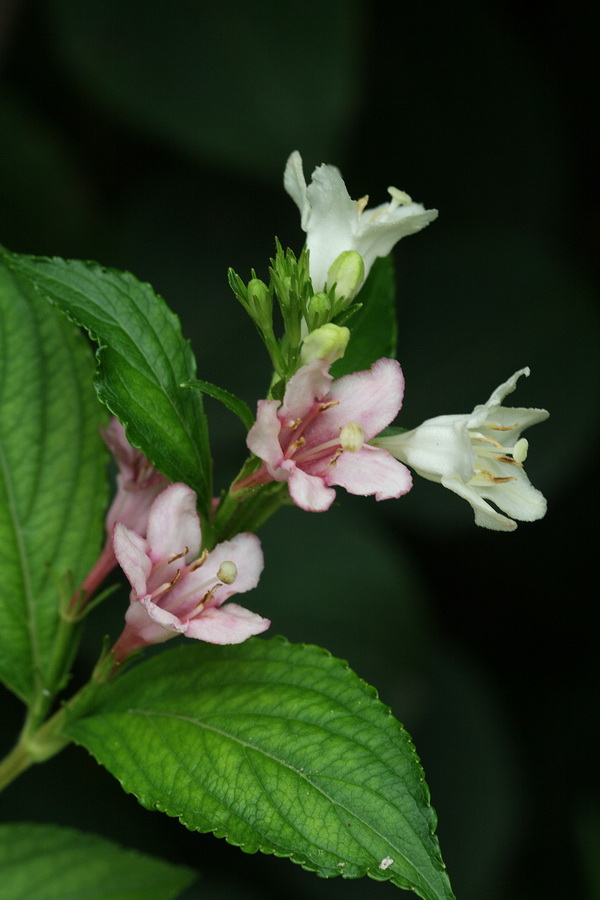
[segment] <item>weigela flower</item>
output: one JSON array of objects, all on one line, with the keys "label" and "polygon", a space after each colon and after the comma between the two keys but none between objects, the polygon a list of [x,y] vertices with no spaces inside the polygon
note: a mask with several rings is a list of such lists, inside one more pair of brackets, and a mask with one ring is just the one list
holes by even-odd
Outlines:
[{"label": "weigela flower", "polygon": [[112,537],[115,523],[119,521],[145,537],[150,507],[155,499],[169,484],[168,479],[156,470],[153,465],[142,452],[131,446],[126,437],[124,426],[114,416],[107,427],[101,433],[103,439],[110,450],[118,467],[117,482],[117,491],[106,515],[105,524],[106,540],[99,557],[74,596],[72,606],[87,601],[118,563],[114,554]]},{"label": "weigela flower", "polygon": [[119,662],[137,648],[167,640],[178,634],[216,644],[234,644],[267,630],[269,621],[234,603],[224,603],[232,594],[246,591],[256,587],[263,567],[263,556],[258,538],[252,534],[240,534],[198,557],[201,544],[201,529],[196,507],[196,494],[191,488],[179,483],[168,487],[154,500],[149,513],[146,539],[119,521],[115,524],[113,541],[115,555],[132,587],[125,628],[113,650],[115,659]]},{"label": "weigela flower", "polygon": [[[542,494],[531,485],[522,466],[527,456],[528,441],[520,435],[526,428],[547,418],[548,411],[540,409],[507,408],[501,405],[505,396],[514,390],[520,375],[529,375],[530,370],[524,367],[494,391],[486,404],[477,406],[471,414],[440,416],[426,421],[416,429],[394,436],[376,438],[374,442],[377,446],[385,448],[424,477],[440,483],[468,501],[474,509],[476,524],[493,530],[512,531],[517,527],[515,520],[532,521],[542,518],[546,511],[546,502]],[[507,515],[500,514],[489,504],[488,499]]]},{"label": "weigela flower", "polygon": [[107,427],[102,433],[102,437],[112,453],[118,467],[117,484],[117,492],[106,517],[106,530],[111,537],[114,525],[118,520],[143,536],[146,532],[149,510],[155,498],[169,483],[168,479],[156,470],[154,466],[141,451],[131,446],[126,437],[124,426],[114,416]]},{"label": "weigela flower", "polygon": [[363,259],[366,278],[375,259],[389,254],[395,244],[404,236],[418,232],[437,217],[437,210],[427,210],[420,204],[414,203],[406,193],[395,188],[388,188],[392,200],[377,207],[367,209],[368,195],[355,202],[351,199],[338,169],[330,165],[320,165],[314,170],[311,183],[307,186],[304,176],[301,156],[296,150],[288,159],[284,175],[284,187],[300,209],[302,229],[306,232],[306,243],[310,253],[310,275],[315,292],[324,290],[327,284],[329,270],[342,253],[352,250],[358,252]]},{"label": "weigela flower", "polygon": [[253,475],[235,485],[236,489],[278,481],[287,481],[291,498],[300,507],[309,511],[325,511],[335,499],[334,485],[343,487],[352,494],[375,495],[377,500],[399,497],[411,488],[411,474],[385,450],[370,446],[367,442],[389,424],[398,413],[403,399],[404,381],[400,365],[393,359],[380,359],[367,371],[353,373],[334,381],[324,360],[316,359],[299,369],[289,381],[282,404],[276,400],[259,400],[256,421],[248,434],[247,445],[254,454],[263,460],[261,468]]}]

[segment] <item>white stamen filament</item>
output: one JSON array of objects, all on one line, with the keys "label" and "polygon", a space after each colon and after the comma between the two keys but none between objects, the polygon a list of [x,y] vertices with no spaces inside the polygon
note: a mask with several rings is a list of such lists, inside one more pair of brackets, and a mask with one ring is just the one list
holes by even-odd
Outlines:
[{"label": "white stamen filament", "polygon": [[521,466],[527,457],[528,447],[528,441],[524,438],[519,438],[512,448],[504,446],[494,439],[490,437],[474,431],[471,435],[471,440],[491,446],[477,446],[475,449],[478,457],[492,457],[499,461],[516,465]]}]

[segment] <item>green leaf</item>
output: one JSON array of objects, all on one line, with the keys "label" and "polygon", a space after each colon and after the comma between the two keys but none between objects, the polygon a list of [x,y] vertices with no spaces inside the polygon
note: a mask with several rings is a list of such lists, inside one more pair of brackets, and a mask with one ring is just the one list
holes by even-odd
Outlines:
[{"label": "green leaf", "polygon": [[55,303],[99,343],[98,366],[95,382],[99,398],[125,425],[130,443],[142,450],[161,472],[172,480],[186,483],[197,492],[200,508],[207,515],[211,498],[211,463],[206,419],[203,411],[201,394],[181,386],[195,378],[196,363],[188,341],[183,338],[179,320],[148,284],[140,282],[131,274],[104,268],[95,263],[13,255],[12,265],[34,283],[44,297]]},{"label": "green leaf", "polygon": [[125,849],[103,838],[71,829],[45,824],[12,823],[0,825],[0,870],[2,874],[2,900],[107,900],[172,900],[197,878],[196,874],[190,869],[172,864],[135,851]]},{"label": "green leaf", "polygon": [[197,389],[211,397],[218,400],[230,411],[237,415],[247,429],[251,428],[254,422],[254,416],[246,403],[235,395],[224,389],[209,382],[201,380],[196,380],[185,386]]},{"label": "green leaf", "polygon": [[362,304],[361,308],[347,323],[351,333],[350,341],[343,359],[337,361],[330,370],[336,379],[345,374],[370,368],[374,361],[382,357],[396,358],[397,325],[395,301],[395,284],[393,259],[391,255],[376,260],[363,287],[358,294],[357,300]]},{"label": "green leaf", "polygon": [[98,427],[104,413],[96,398],[92,384],[93,358],[83,334],[36,294],[31,284],[4,262],[0,248],[0,678],[25,701],[30,703],[37,691],[53,688],[48,682],[53,644],[58,625],[59,582],[70,571],[75,585],[79,585],[93,564],[101,547],[106,500],[106,455]]},{"label": "green leaf", "polygon": [[194,642],[163,653],[132,669],[111,686],[94,712],[67,725],[67,734],[88,749],[145,806],[175,816],[189,829],[214,833],[248,852],[261,851],[287,857],[326,878],[339,874],[352,878],[368,875],[413,890],[425,900],[446,900],[453,897],[434,833],[436,819],[418,759],[406,731],[377,699],[375,690],[361,681],[346,665],[319,648],[290,644],[280,638],[267,641],[256,638],[229,648]]}]

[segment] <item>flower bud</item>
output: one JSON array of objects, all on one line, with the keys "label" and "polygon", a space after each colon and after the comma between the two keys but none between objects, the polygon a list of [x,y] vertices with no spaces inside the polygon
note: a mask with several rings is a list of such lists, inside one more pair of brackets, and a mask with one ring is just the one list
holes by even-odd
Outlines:
[{"label": "flower bud", "polygon": [[263,328],[270,328],[272,324],[272,303],[269,290],[266,284],[258,278],[254,278],[249,281],[247,289],[247,302],[253,318],[258,325]]},{"label": "flower bud", "polygon": [[323,292],[319,292],[311,297],[308,303],[307,317],[308,325],[311,330],[317,329],[329,320],[331,312],[331,303],[327,294]]},{"label": "flower bud", "polygon": [[304,339],[301,350],[301,363],[306,365],[315,359],[324,359],[330,365],[337,360],[343,357],[350,337],[349,328],[328,323],[313,331]]},{"label": "flower bud", "polygon": [[363,260],[360,254],[353,250],[348,250],[341,253],[329,268],[326,287],[329,291],[333,286],[335,300],[342,309],[348,306],[358,291],[365,278],[365,268]]}]

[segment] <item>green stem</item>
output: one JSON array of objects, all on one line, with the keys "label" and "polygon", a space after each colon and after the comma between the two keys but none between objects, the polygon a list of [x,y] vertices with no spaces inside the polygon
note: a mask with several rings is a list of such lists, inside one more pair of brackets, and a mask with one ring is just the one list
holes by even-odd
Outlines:
[{"label": "green stem", "polygon": [[230,539],[239,533],[248,531],[256,533],[262,524],[266,521],[279,509],[288,502],[287,483],[283,482],[273,482],[250,491],[240,492],[236,494],[228,493],[221,501],[211,528],[210,543],[207,542],[207,550],[212,550],[217,543]]},{"label": "green stem", "polygon": [[18,742],[0,763],[0,792],[32,765],[43,762],[53,757],[71,743],[71,738],[64,734],[63,727],[67,722],[71,722],[88,712],[93,705],[99,692],[107,685],[119,667],[114,661],[111,652],[104,652],[94,670],[91,679],[80,690],[45,722],[34,729],[33,723],[41,711],[41,707],[35,711],[31,710]]}]

